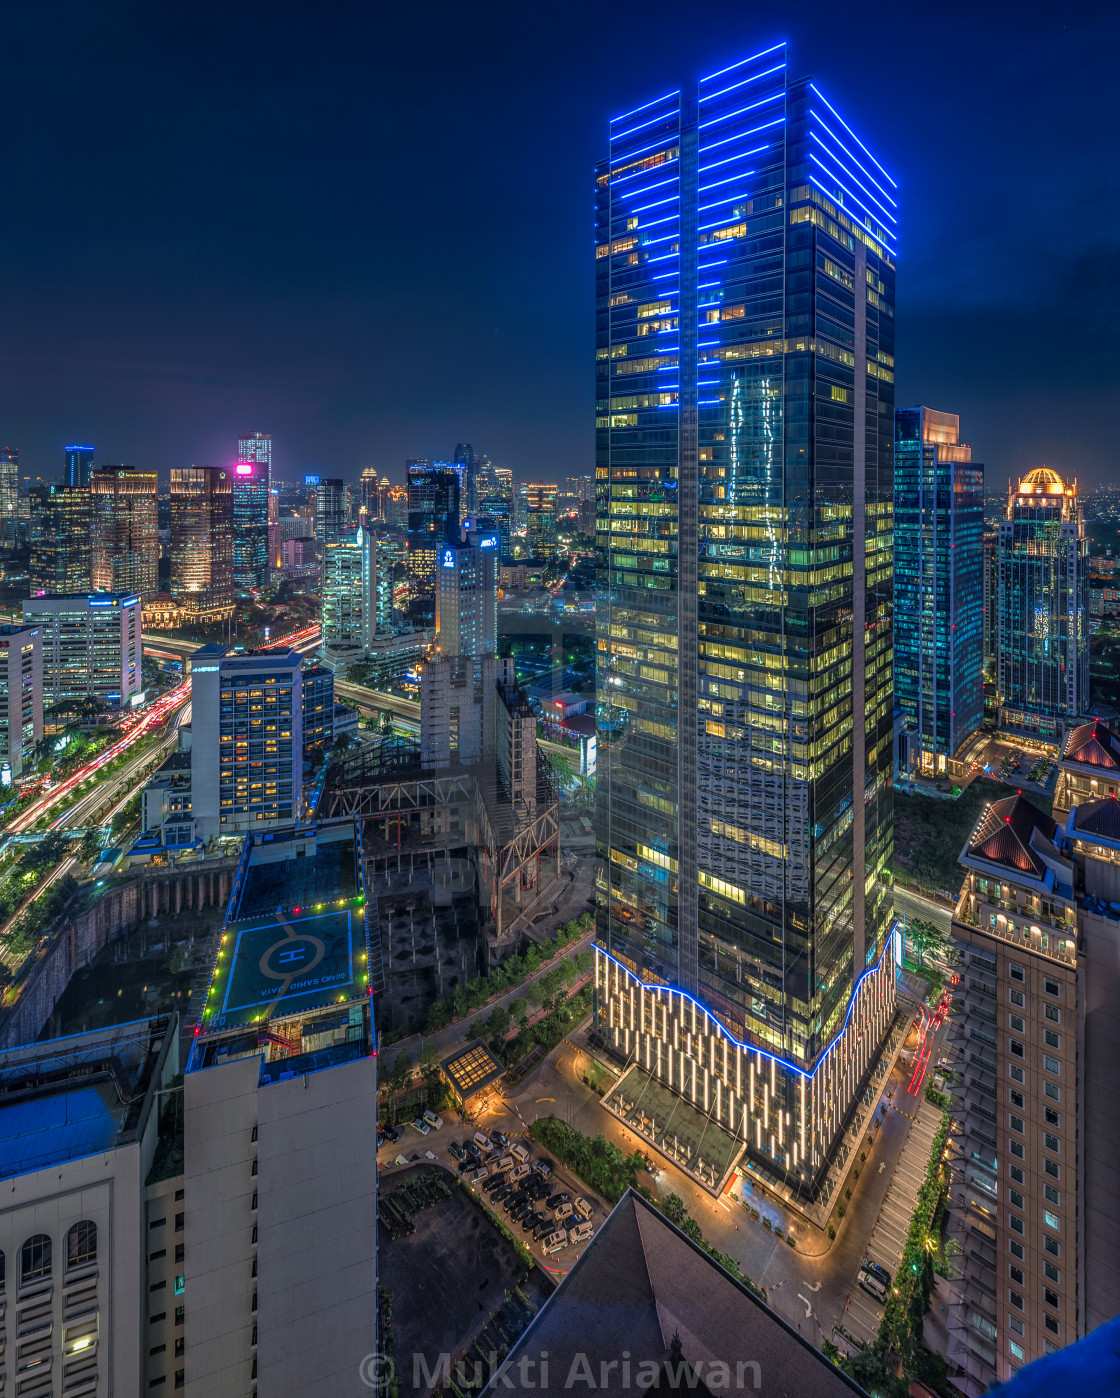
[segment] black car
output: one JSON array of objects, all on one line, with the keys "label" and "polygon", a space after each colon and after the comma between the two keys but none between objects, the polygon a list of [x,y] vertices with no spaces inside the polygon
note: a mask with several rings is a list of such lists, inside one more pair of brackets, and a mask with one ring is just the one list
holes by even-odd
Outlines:
[{"label": "black car", "polygon": [[481,1153],[477,1144],[472,1140],[463,1141],[463,1148],[467,1155],[475,1159],[481,1159]]},{"label": "black car", "polygon": [[393,1143],[398,1143],[400,1136],[399,1131],[393,1126],[386,1126],[383,1130],[384,1137]]},{"label": "black car", "polygon": [[458,1142],[452,1141],[448,1148],[449,1152],[455,1159],[461,1163],[466,1159],[466,1152]]},{"label": "black car", "polygon": [[509,1216],[512,1223],[518,1223],[530,1207],[526,1201],[513,1201],[509,1210]]},{"label": "black car", "polygon": [[886,1289],[890,1287],[892,1279],[891,1273],[879,1264],[873,1262],[865,1258],[861,1266],[861,1270],[879,1280]]},{"label": "black car", "polygon": [[547,1206],[551,1211],[557,1208],[561,1205],[570,1202],[570,1196],[566,1193],[558,1193],[548,1198],[547,1202]]},{"label": "black car", "polygon": [[520,1220],[520,1224],[523,1231],[530,1233],[534,1231],[540,1222],[541,1215],[530,1206],[523,1213]]},{"label": "black car", "polygon": [[490,1131],[491,1140],[497,1145],[501,1147],[507,1146],[509,1139],[508,1134],[499,1130]]},{"label": "black car", "polygon": [[542,1200],[548,1197],[550,1187],[547,1181],[542,1179],[533,1182],[530,1187],[530,1197],[536,1200]]},{"label": "black car", "polygon": [[546,1236],[551,1232],[556,1231],[556,1224],[554,1219],[545,1216],[537,1225],[535,1231],[535,1236],[538,1240]]}]

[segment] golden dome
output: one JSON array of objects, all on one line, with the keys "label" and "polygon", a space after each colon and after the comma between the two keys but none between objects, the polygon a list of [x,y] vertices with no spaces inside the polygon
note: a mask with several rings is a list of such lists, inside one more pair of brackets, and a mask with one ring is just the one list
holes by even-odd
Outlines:
[{"label": "golden dome", "polygon": [[1054,471],[1044,466],[1030,471],[1020,482],[1019,489],[1021,493],[1033,493],[1055,495],[1061,495],[1064,491],[1064,484],[1061,477]]}]

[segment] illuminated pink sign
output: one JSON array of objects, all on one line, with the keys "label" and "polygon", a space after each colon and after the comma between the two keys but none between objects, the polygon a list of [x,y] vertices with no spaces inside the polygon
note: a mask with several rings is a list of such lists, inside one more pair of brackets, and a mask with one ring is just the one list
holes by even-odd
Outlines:
[{"label": "illuminated pink sign", "polygon": [[247,475],[251,475],[253,471],[253,467],[251,463],[237,463],[235,467],[236,474],[244,476]]}]

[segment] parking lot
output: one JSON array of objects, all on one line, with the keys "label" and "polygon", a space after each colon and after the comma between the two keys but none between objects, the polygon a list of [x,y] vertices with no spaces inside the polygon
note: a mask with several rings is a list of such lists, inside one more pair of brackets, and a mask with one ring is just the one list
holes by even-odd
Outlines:
[{"label": "parking lot", "polygon": [[1020,742],[1012,738],[1001,737],[992,739],[980,755],[979,760],[983,765],[986,776],[1011,786],[1044,794],[1052,794],[1057,772],[1055,750],[1036,743]]},{"label": "parking lot", "polygon": [[[489,1148],[475,1141],[475,1126],[461,1123],[454,1112],[444,1111],[441,1126],[429,1125],[427,1136],[405,1123],[397,1125],[398,1142],[386,1141],[378,1152],[379,1171],[383,1176],[425,1160],[436,1161],[463,1178],[482,1205],[523,1243],[546,1270],[558,1276],[567,1272],[609,1212],[609,1206],[532,1141],[526,1131],[485,1129],[480,1133],[491,1143]],[[510,1214],[516,1203],[532,1206],[531,1231]],[[574,1206],[577,1199],[583,1199],[590,1208],[590,1218],[584,1219]],[[559,1232],[566,1234],[562,1245],[557,1247]],[[458,1155],[469,1145],[466,1161]],[[520,1152],[525,1151],[525,1162],[519,1160]]]}]

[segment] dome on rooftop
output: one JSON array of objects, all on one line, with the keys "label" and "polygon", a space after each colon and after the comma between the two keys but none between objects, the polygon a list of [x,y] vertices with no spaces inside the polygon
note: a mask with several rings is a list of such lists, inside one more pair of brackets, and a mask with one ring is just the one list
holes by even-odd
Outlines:
[{"label": "dome on rooftop", "polygon": [[1039,467],[1028,473],[1020,482],[1020,491],[1024,493],[1032,493],[1060,495],[1064,492],[1064,484],[1061,477],[1054,471],[1045,467]]}]

